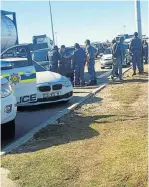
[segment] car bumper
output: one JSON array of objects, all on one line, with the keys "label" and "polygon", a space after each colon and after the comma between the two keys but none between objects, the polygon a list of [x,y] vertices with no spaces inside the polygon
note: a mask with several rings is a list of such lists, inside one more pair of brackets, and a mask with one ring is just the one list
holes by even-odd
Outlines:
[{"label": "car bumper", "polygon": [[113,63],[113,62],[114,61],[111,60],[107,61],[101,62],[101,67],[111,67]]},{"label": "car bumper", "polygon": [[9,97],[1,98],[1,124],[3,124],[11,121],[15,119],[17,112],[16,98],[15,97],[12,93],[11,95],[7,96]]},{"label": "car bumper", "polygon": [[66,87],[60,90],[56,90],[61,92],[61,94],[60,95],[51,97],[44,97],[44,95],[45,93],[49,93],[49,94],[53,92],[40,92],[38,90],[37,97],[37,102],[34,102],[28,103],[25,105],[23,106],[31,106],[43,104],[50,103],[54,103],[63,101],[67,101],[70,100],[73,95],[73,89],[71,85],[70,87]]}]

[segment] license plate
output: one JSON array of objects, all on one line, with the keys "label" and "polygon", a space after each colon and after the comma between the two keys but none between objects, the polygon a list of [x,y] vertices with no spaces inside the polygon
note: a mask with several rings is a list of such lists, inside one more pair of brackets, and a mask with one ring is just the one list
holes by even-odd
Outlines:
[{"label": "license plate", "polygon": [[43,94],[43,98],[46,98],[53,97],[61,95],[61,92],[59,90],[58,92],[46,93]]}]

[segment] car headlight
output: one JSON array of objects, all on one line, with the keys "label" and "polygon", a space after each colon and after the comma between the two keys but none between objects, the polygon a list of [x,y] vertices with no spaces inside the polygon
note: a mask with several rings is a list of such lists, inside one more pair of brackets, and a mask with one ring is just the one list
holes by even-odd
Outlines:
[{"label": "car headlight", "polygon": [[68,80],[62,84],[64,85],[62,86],[68,87],[72,86],[71,82]]},{"label": "car headlight", "polygon": [[4,98],[8,96],[12,93],[12,89],[10,85],[11,84],[5,83],[7,84],[1,84],[0,94],[1,98]]}]

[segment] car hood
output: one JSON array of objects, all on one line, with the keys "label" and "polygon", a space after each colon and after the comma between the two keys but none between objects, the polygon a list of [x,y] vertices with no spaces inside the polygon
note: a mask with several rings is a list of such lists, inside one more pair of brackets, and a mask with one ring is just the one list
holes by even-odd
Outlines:
[{"label": "car hood", "polygon": [[104,54],[102,57],[104,60],[107,59],[112,59],[112,54]]},{"label": "car hood", "polygon": [[37,84],[48,83],[50,82],[53,83],[61,81],[61,82],[66,80],[66,78],[57,73],[56,73],[49,71],[46,71],[42,72],[37,72],[36,74]]}]

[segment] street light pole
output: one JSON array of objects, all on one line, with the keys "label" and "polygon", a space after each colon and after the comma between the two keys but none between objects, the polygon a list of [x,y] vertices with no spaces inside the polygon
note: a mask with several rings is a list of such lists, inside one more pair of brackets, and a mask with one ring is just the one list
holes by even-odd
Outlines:
[{"label": "street light pole", "polygon": [[141,11],[140,4],[140,0],[135,0],[135,12],[136,22],[136,26],[139,38],[142,39],[142,32],[141,19]]},{"label": "street light pole", "polygon": [[53,26],[52,12],[51,8],[51,4],[50,0],[49,0],[49,4],[50,16],[51,21],[52,35],[53,41],[53,45],[55,45],[54,31]]},{"label": "street light pole", "polygon": [[57,32],[55,32],[55,38],[57,47],[58,45],[58,43]]}]

